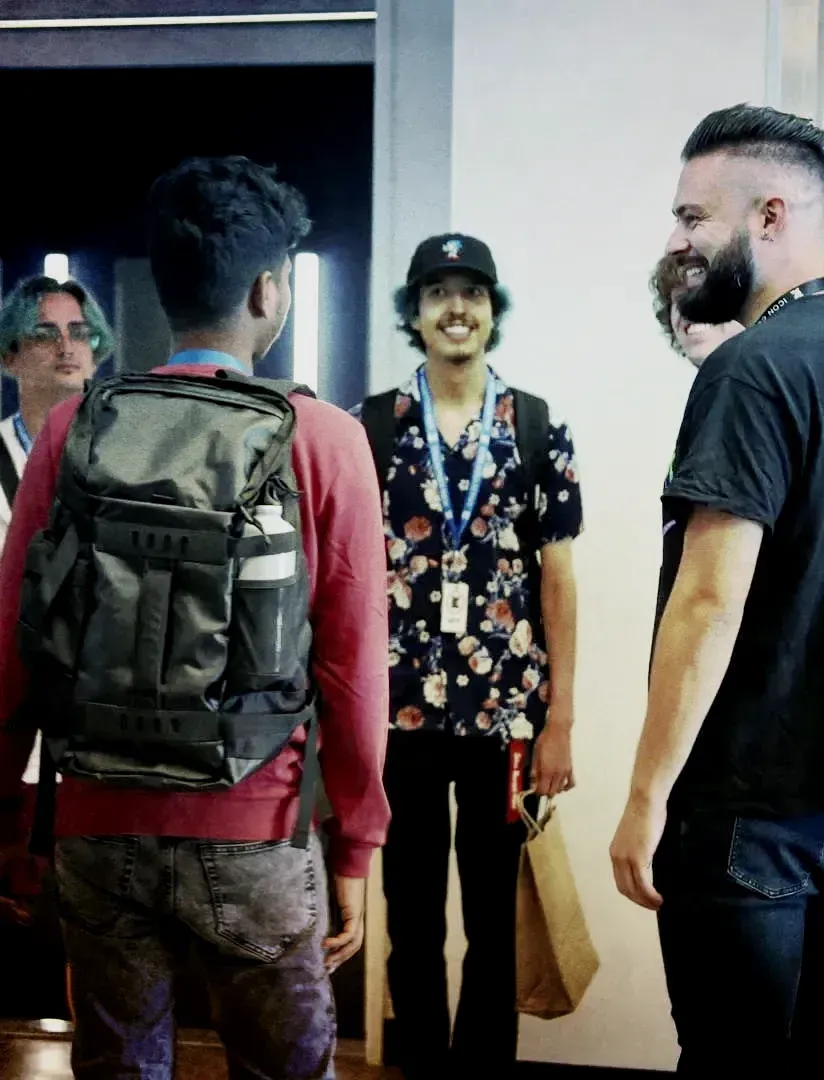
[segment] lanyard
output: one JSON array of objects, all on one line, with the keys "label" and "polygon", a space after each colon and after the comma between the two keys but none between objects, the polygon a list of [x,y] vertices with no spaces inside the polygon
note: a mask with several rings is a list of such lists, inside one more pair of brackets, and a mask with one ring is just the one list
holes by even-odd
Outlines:
[{"label": "lanyard", "polygon": [[426,438],[434,477],[437,484],[444,515],[455,551],[459,549],[462,535],[474,512],[480,490],[484,468],[490,445],[496,400],[495,379],[490,371],[487,375],[480,440],[477,454],[473,466],[469,489],[466,494],[460,519],[456,522],[444,465],[441,440],[435,420],[433,400],[425,371],[422,367],[418,372],[418,381]]},{"label": "lanyard", "polygon": [[188,349],[177,353],[166,362],[168,366],[184,365],[210,365],[224,368],[229,367],[248,375],[249,371],[238,358],[221,351],[208,349]]},{"label": "lanyard", "polygon": [[777,299],[762,315],[757,322],[763,322],[774,316],[786,306],[794,301],[809,296],[818,295],[824,292],[824,278],[817,278],[804,283],[790,290]]},{"label": "lanyard", "polygon": [[27,456],[31,453],[33,441],[26,427],[20,412],[19,411],[13,415],[12,420],[16,435],[21,446],[24,452]]}]

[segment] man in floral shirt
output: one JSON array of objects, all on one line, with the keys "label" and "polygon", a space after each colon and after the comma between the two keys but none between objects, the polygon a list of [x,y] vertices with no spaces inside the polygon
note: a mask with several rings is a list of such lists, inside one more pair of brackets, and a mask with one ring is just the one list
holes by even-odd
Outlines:
[{"label": "man in floral shirt", "polygon": [[[488,247],[473,237],[450,235],[424,240],[413,257],[406,284],[396,296],[399,326],[427,359],[405,384],[381,400],[395,414],[392,455],[382,476],[389,574],[391,725],[385,782],[393,816],[383,858],[390,942],[389,979],[396,1021],[398,1056],[406,1078],[508,1076],[517,1055],[517,1018],[514,1006],[515,885],[524,830],[511,804],[510,789],[530,781],[540,793],[555,795],[574,786],[570,744],[577,608],[570,543],[582,529],[580,492],[569,430],[546,421],[541,432],[540,467],[533,479],[521,460],[513,391],[487,364],[486,354],[497,345],[508,302]],[[456,845],[467,946],[459,1010],[451,1041],[444,954],[448,865],[451,842],[449,791],[453,782],[458,806]],[[378,397],[359,410],[375,449],[371,420]],[[531,776],[521,777],[520,764],[531,756]]]}]

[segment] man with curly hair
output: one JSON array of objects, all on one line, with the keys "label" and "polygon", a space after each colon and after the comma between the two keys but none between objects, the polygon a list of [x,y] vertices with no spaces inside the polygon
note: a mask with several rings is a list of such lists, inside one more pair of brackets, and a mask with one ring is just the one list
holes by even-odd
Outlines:
[{"label": "man with curly hair", "polygon": [[[513,388],[489,366],[488,355],[498,344],[509,301],[488,246],[472,236],[451,234],[427,238],[414,253],[405,284],[396,294],[397,325],[424,359],[412,377],[398,388],[366,400],[361,410],[383,488],[390,610],[390,732],[385,783],[393,815],[384,854],[384,879],[391,950],[388,974],[397,1025],[399,1058],[407,1078],[509,1076],[517,1052],[514,946],[516,875],[524,832],[511,798],[529,779],[540,794],[557,795],[574,785],[571,749],[576,622],[572,542],[582,528],[580,493],[572,441],[567,426],[550,420],[546,403]],[[458,806],[456,845],[467,947],[457,1019],[451,1041],[444,954],[448,865],[451,843],[449,792],[453,782]]]},{"label": "man with curly hair", "polygon": [[690,321],[681,314],[677,301],[679,292],[684,292],[688,286],[686,281],[687,269],[678,255],[664,255],[657,264],[651,275],[650,286],[653,296],[654,313],[675,351],[686,357],[696,368],[700,367],[713,351],[725,341],[735,336],[744,329],[741,323],[734,320],[715,325]]}]

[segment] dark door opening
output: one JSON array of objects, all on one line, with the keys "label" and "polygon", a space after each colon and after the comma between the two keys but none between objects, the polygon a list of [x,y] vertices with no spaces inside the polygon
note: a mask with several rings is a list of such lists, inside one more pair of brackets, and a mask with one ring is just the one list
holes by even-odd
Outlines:
[{"label": "dark door opening", "polygon": [[[319,396],[346,408],[360,400],[366,388],[369,269],[371,236],[373,71],[366,65],[310,67],[129,68],[84,70],[7,70],[0,72],[7,154],[0,228],[3,293],[8,292],[20,278],[42,272],[45,254],[59,252],[69,255],[71,274],[93,290],[120,337],[119,349],[140,364],[141,322],[125,317],[116,297],[125,266],[139,269],[146,253],[141,218],[144,197],[155,176],[187,156],[241,154],[278,167],[281,176],[304,193],[315,228],[304,246],[320,258]],[[0,927],[5,974],[0,983],[0,1016],[23,1018],[66,1017],[60,943],[48,929],[36,933],[6,925]],[[334,975],[341,1037],[363,1037],[363,953]],[[182,975],[178,993],[180,1020],[184,1026],[207,1026],[209,1005],[196,971]],[[263,375],[291,376],[293,333],[290,324],[266,358]],[[162,330],[153,325],[144,328],[146,352],[162,347]],[[3,378],[3,416],[17,407],[14,384]],[[146,281],[137,271],[130,280]]]},{"label": "dark door opening", "polygon": [[[145,258],[142,203],[153,178],[185,157],[239,153],[278,167],[281,177],[305,193],[314,227],[304,246],[320,257],[319,396],[347,408],[362,398],[366,384],[369,270],[371,234],[373,71],[368,65],[310,67],[271,67],[139,68],[79,70],[7,70],[0,73],[0,90],[7,105],[3,123],[9,161],[5,171],[0,253],[3,293],[8,292],[20,277],[42,272],[45,253],[60,252],[70,256],[71,273],[94,291],[111,321],[115,323],[118,263]],[[293,340],[291,322],[266,359],[264,375],[291,376]],[[4,379],[4,415],[15,406],[14,386]],[[131,327],[123,348],[133,357],[138,346]],[[146,330],[154,349],[157,334]]]}]

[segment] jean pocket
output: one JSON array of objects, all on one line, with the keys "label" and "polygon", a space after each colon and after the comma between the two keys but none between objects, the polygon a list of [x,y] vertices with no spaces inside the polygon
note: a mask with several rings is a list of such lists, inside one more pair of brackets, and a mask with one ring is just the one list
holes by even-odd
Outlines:
[{"label": "jean pocket", "polygon": [[735,822],[728,861],[728,874],[737,883],[766,898],[780,899],[803,893],[810,881],[810,861],[802,838],[783,822],[767,819],[738,817]]},{"label": "jean pocket", "polygon": [[55,850],[55,875],[60,913],[63,917],[95,934],[112,934],[128,914],[132,878],[138,851],[137,837],[106,837],[76,836],[58,838]]},{"label": "jean pocket", "polygon": [[307,849],[296,848],[288,841],[201,843],[200,856],[208,885],[217,936],[241,954],[272,962],[282,956],[291,946],[311,933],[318,920],[319,891],[311,844]]}]

